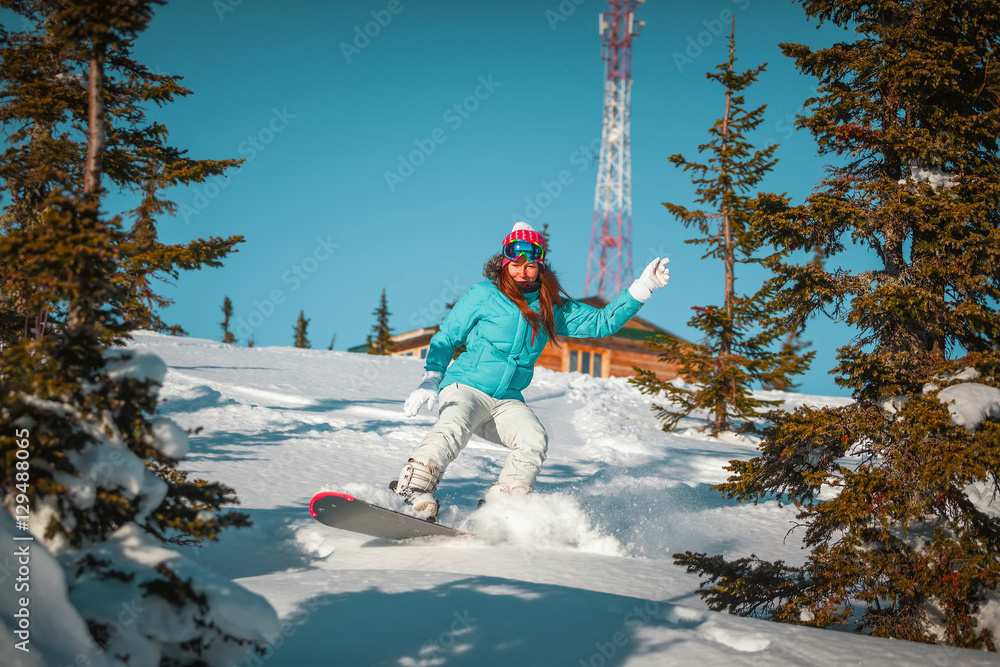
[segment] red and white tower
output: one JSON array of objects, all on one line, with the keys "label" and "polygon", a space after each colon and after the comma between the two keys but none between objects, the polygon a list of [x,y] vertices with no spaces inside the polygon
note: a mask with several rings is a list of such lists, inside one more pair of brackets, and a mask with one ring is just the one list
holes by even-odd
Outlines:
[{"label": "red and white tower", "polygon": [[631,214],[630,103],[632,80],[632,40],[639,35],[644,22],[635,20],[634,9],[645,0],[608,0],[608,11],[600,15],[600,32],[602,39],[602,59],[606,64],[602,138],[595,198],[592,233],[585,289],[586,296],[602,296],[609,301],[618,295],[625,283],[632,281]]}]

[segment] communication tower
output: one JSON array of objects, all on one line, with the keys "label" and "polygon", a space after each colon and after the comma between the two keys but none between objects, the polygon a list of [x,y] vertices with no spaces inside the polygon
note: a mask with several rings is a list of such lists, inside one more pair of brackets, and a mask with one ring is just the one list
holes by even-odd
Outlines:
[{"label": "communication tower", "polygon": [[618,295],[624,284],[632,279],[631,218],[630,102],[632,81],[632,39],[638,35],[645,23],[634,19],[634,9],[645,0],[608,0],[608,10],[600,15],[599,29],[602,40],[602,59],[606,65],[602,136],[585,291],[587,296],[602,296],[609,301]]}]

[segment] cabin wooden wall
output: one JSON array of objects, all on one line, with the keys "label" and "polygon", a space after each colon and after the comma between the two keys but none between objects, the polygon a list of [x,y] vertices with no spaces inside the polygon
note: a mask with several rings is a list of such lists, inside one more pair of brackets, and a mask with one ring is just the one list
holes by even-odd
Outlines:
[{"label": "cabin wooden wall", "polygon": [[592,355],[599,352],[602,356],[601,377],[631,377],[635,375],[633,365],[653,371],[661,380],[669,380],[678,376],[677,365],[659,361],[656,353],[647,347],[640,341],[622,340],[611,338],[604,339],[560,339],[560,348],[549,342],[536,365],[556,371],[568,372],[570,368],[570,351],[575,350],[579,353],[588,352]]}]

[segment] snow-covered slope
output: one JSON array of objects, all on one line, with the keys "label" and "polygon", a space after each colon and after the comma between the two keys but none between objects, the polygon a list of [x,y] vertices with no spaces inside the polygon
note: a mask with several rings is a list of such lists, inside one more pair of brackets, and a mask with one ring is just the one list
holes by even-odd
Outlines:
[{"label": "snow-covered slope", "polygon": [[[421,377],[419,360],[289,348],[241,348],[208,341],[137,333],[132,347],[157,353],[168,364],[162,411],[186,429],[200,429],[190,440],[191,453],[181,469],[234,487],[255,526],[227,532],[220,542],[186,554],[269,600],[283,621],[265,658],[250,658],[247,665],[619,665],[783,665],[1000,664],[996,655],[784,625],[708,611],[696,593],[697,579],[672,563],[672,554],[689,550],[802,562],[798,532],[786,537],[794,510],[770,502],[748,507],[728,501],[709,487],[725,479],[728,460],[753,456],[753,441],[715,441],[689,430],[684,437],[662,433],[649,408],[650,401],[623,381],[539,370],[525,397],[550,433],[549,456],[535,496],[494,502],[475,512],[476,502],[496,478],[506,450],[476,438],[449,469],[440,487],[441,521],[476,532],[478,538],[394,544],[328,528],[309,518],[308,499],[321,490],[339,490],[377,501],[434,418],[425,412],[411,421],[402,416],[402,402]],[[845,404],[845,399],[776,393],[790,404]]]}]

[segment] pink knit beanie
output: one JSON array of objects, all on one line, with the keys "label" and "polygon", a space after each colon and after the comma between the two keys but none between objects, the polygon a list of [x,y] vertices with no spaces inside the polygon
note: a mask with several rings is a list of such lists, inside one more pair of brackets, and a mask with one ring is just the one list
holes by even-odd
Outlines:
[{"label": "pink knit beanie", "polygon": [[[501,250],[508,244],[515,240],[522,240],[539,245],[545,250],[547,250],[545,240],[542,234],[538,232],[530,225],[524,222],[516,222],[513,227],[511,232],[505,237],[501,245]],[[504,256],[501,266],[505,266],[512,261]]]}]

